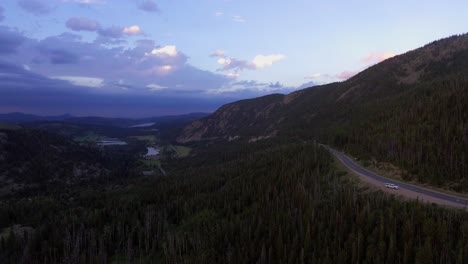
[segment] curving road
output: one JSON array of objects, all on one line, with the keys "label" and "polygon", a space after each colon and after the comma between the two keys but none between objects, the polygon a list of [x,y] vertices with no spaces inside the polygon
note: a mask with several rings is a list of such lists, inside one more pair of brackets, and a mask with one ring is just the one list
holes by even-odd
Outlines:
[{"label": "curving road", "polygon": [[[414,193],[413,197],[420,197],[426,200],[431,201],[438,204],[449,205],[460,207],[468,207],[468,199],[447,194],[435,191],[425,188],[401,182],[394,180],[378,175],[373,172],[366,169],[357,164],[353,159],[343,153],[328,147],[327,147],[332,154],[337,157],[339,161],[349,169],[358,174],[364,177],[368,177],[374,182],[381,183],[381,187],[386,183],[392,183],[399,186],[400,190],[405,190]],[[433,197],[433,200],[429,199]],[[423,198],[428,197],[425,199]]]}]

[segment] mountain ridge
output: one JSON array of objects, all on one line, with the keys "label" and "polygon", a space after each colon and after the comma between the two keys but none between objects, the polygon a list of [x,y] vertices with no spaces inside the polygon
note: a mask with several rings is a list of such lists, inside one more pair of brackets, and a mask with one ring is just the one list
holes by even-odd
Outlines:
[{"label": "mountain ridge", "polygon": [[129,118],[111,117],[89,116],[80,116],[80,117],[67,114],[52,116],[44,116],[19,112],[13,112],[9,113],[0,114],[0,121],[17,124],[25,123],[49,121],[60,121],[77,124],[98,125],[123,126],[128,126],[135,125],[146,122],[167,122],[181,119],[188,120],[201,118],[208,115],[208,113],[196,112],[178,115],[168,115],[140,118]]}]

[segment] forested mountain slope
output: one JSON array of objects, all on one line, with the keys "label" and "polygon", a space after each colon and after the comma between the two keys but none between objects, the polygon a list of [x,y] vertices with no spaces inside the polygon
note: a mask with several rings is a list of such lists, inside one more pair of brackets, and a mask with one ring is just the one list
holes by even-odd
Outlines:
[{"label": "forested mountain slope", "polygon": [[436,41],[423,47],[389,59],[371,67],[345,82],[336,83],[305,89],[286,95],[275,95],[236,102],[222,107],[211,116],[197,121],[186,127],[177,140],[184,142],[212,139],[226,140],[235,138],[246,141],[274,136],[288,138],[315,139],[350,151],[354,154],[391,162],[408,171],[408,178],[415,177],[419,180],[437,185],[446,185],[457,190],[468,190],[468,33]]}]

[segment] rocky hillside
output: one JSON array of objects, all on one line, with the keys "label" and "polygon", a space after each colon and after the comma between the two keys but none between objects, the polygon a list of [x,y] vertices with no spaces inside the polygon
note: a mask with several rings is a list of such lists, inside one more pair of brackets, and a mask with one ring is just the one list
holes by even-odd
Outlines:
[{"label": "rocky hillside", "polygon": [[355,154],[392,162],[407,170],[407,177],[442,185],[450,179],[453,189],[468,189],[468,84],[468,33],[436,41],[423,47],[389,59],[367,69],[346,81],[305,89],[286,95],[274,95],[232,103],[222,107],[212,115],[194,122],[185,128],[178,138],[179,142],[187,142],[205,140],[236,140],[253,141],[275,136],[287,138],[314,139],[351,151]]},{"label": "rocky hillside", "polygon": [[244,100],[229,104],[223,106],[213,114],[203,119],[197,120],[185,127],[177,141],[184,142],[196,141],[206,139],[226,139],[231,140],[236,139],[242,136],[250,135],[252,136],[257,135],[259,130],[267,129],[269,132],[263,136],[275,136],[275,127],[282,121],[271,122],[275,117],[283,115],[283,111],[284,107],[282,101],[285,95],[275,94],[253,99]]}]

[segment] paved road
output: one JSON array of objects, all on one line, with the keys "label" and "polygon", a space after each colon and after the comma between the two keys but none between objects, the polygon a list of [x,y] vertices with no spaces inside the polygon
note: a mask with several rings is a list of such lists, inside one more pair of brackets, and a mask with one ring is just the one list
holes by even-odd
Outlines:
[{"label": "paved road", "polygon": [[364,176],[380,182],[384,185],[386,183],[392,183],[399,186],[400,189],[405,189],[414,192],[432,197],[438,199],[443,200],[447,202],[454,203],[460,206],[468,206],[468,199],[460,197],[450,195],[442,193],[425,188],[412,185],[393,180],[376,174],[362,167],[356,163],[353,159],[342,153],[334,149],[328,148],[332,154],[333,154],[347,167],[353,171],[360,174]]}]

